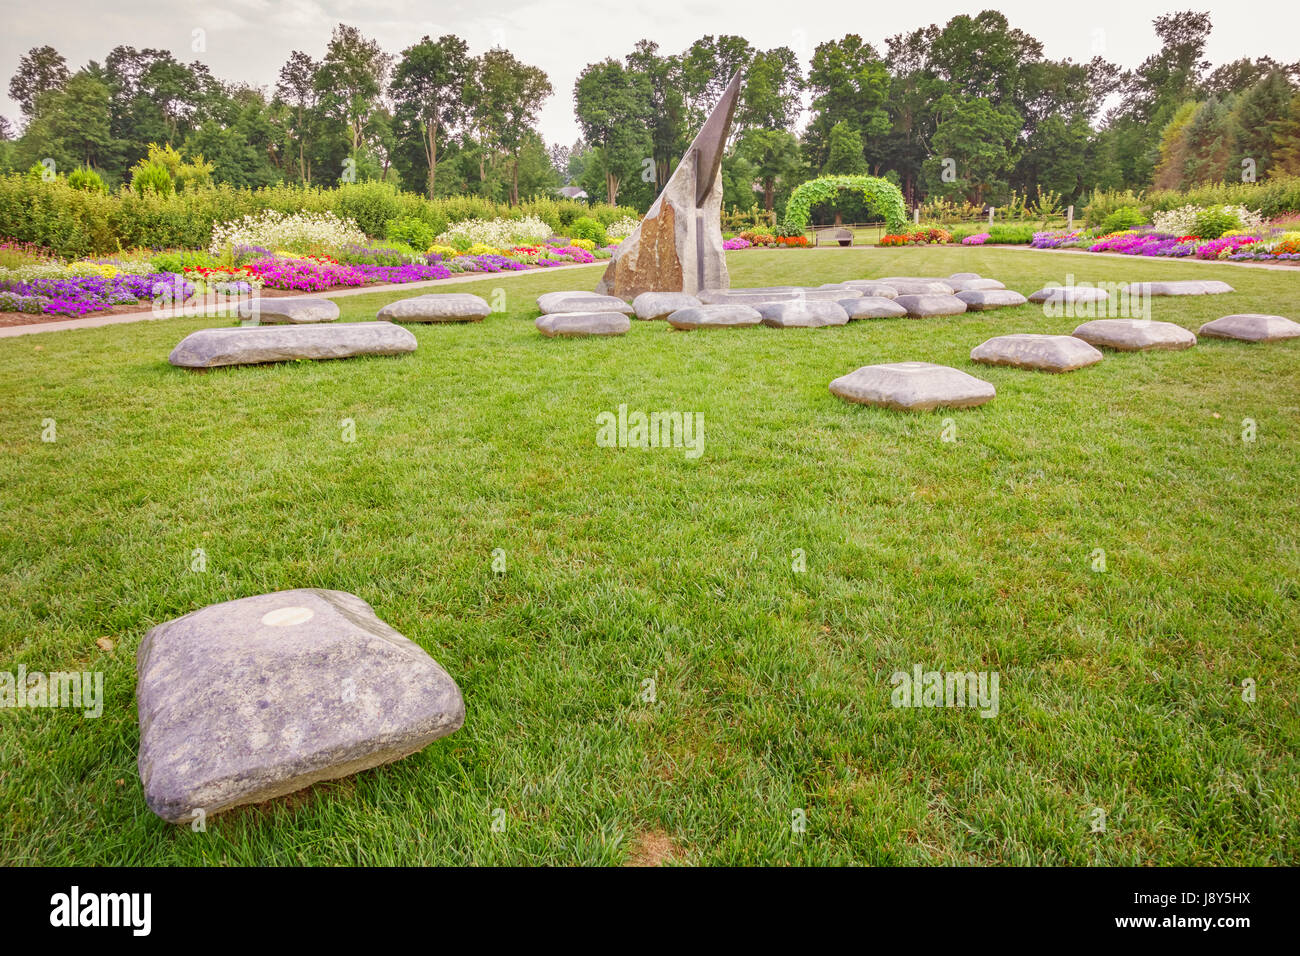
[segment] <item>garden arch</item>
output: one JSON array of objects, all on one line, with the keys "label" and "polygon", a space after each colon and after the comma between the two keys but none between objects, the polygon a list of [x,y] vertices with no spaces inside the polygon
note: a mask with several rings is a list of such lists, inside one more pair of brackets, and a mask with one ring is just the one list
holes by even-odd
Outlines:
[{"label": "garden arch", "polygon": [[884,217],[889,232],[898,232],[906,227],[907,216],[904,198],[897,186],[885,179],[862,175],[833,175],[820,177],[803,183],[794,189],[788,201],[785,214],[786,225],[801,230],[806,229],[813,205],[831,198],[843,189],[860,192],[872,210]]}]

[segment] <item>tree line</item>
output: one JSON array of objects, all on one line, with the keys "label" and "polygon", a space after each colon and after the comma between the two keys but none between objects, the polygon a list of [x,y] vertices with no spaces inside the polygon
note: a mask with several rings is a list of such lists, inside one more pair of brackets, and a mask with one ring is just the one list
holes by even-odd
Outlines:
[{"label": "tree line", "polygon": [[738,35],[705,36],[677,54],[644,39],[628,54],[587,65],[571,91],[582,138],[571,146],[545,143],[536,128],[538,112],[554,91],[546,73],[498,47],[473,57],[458,36],[425,37],[393,56],[352,26],[338,25],[320,59],[299,50],[289,54],[273,90],[220,81],[200,62],[182,63],[167,51],[123,46],[73,72],[54,47],[35,48],[22,58],[8,90],[23,112],[19,134],[0,120],[0,164],[19,171],[49,158],[58,169],[93,168],[111,185],[132,181],[135,169],[151,162],[149,144],[166,144],[217,180],[250,187],[288,181],[324,185],[378,178],[431,196],[476,195],[507,203],[575,184],[594,198],[646,208],[736,69],[745,71],[723,175],[728,207],[779,211],[795,185],[817,175],[867,173],[896,181],[910,204],[935,198],[982,205],[1046,193],[1074,202],[1094,189],[1185,188],[1203,182],[1300,172],[1300,65],[1245,58],[1212,69],[1204,54],[1212,26],[1208,13],[1174,12],[1152,22],[1160,50],[1132,69],[1121,68],[1099,53],[1086,63],[1045,58],[1042,44],[994,10],[888,37],[880,48],[852,33],[814,47],[806,70],[791,47],[760,50]]}]

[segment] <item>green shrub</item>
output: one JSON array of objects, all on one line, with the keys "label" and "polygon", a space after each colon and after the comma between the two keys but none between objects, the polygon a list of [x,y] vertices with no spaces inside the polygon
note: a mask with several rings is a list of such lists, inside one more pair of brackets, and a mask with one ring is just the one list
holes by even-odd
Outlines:
[{"label": "green shrub", "polygon": [[72,171],[68,176],[68,185],[72,188],[90,192],[105,193],[107,189],[100,175],[92,169],[81,167]]},{"label": "green shrub", "polygon": [[987,241],[991,243],[1010,244],[1027,244],[1031,242],[1037,227],[1033,224],[1009,224],[995,223],[994,225],[982,228],[978,232],[988,232],[990,237]]},{"label": "green shrub", "polygon": [[1147,222],[1148,218],[1140,209],[1134,206],[1122,206],[1109,214],[1101,222],[1099,228],[1102,234],[1124,231]]},{"label": "green shrub", "polygon": [[[382,237],[388,222],[403,215],[397,189],[390,184],[379,182],[366,183],[346,184],[338,187],[332,211],[341,218],[351,219],[369,236]],[[288,212],[299,210],[282,210]]]},{"label": "green shrub", "polygon": [[131,187],[138,195],[143,196],[149,192],[164,196],[171,194],[174,190],[173,182],[169,171],[163,166],[151,163],[146,163],[132,168]]},{"label": "green shrub", "polygon": [[198,250],[178,250],[155,254],[151,260],[152,266],[160,272],[180,273],[187,268],[210,268],[218,265],[218,260],[206,251]]},{"label": "green shrub", "polygon": [[433,244],[438,234],[423,220],[412,217],[404,217],[391,220],[387,223],[385,235],[391,241],[404,243],[408,246],[415,249],[426,249]]},{"label": "green shrub", "polygon": [[1142,195],[1131,190],[1098,190],[1094,191],[1089,201],[1083,209],[1083,218],[1086,226],[1090,228],[1099,228],[1106,218],[1122,208],[1129,207],[1141,209],[1145,207]]},{"label": "green shrub", "polygon": [[1194,217],[1192,234],[1204,239],[1216,239],[1220,237],[1226,232],[1242,228],[1242,222],[1239,216],[1234,212],[1221,206],[1198,210]]},{"label": "green shrub", "polygon": [[595,243],[598,247],[608,244],[608,239],[606,235],[604,226],[599,220],[586,216],[575,219],[569,226],[568,230],[570,238],[577,239],[585,239]]}]

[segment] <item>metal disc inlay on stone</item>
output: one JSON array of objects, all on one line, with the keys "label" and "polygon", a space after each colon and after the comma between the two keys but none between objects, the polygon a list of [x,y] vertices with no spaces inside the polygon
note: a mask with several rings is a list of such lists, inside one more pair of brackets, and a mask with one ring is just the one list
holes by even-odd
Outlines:
[{"label": "metal disc inlay on stone", "polygon": [[619,312],[576,312],[572,313],[556,313],[540,316],[534,324],[543,335],[550,337],[576,337],[622,335],[629,331],[631,323],[628,316]]},{"label": "metal disc inlay on stone", "polygon": [[225,366],[269,363],[309,359],[336,359],[372,355],[395,355],[415,351],[418,341],[410,331],[388,322],[358,322],[360,323],[246,326],[199,330],[185,337],[169,355],[171,365],[188,368],[209,368]]},{"label": "metal disc inlay on stone", "polygon": [[1104,356],[1099,350],[1081,339],[1069,335],[1011,334],[989,339],[970,352],[971,361],[994,365],[1001,365],[1052,372],[1066,372],[1100,362]]},{"label": "metal disc inlay on stone", "polygon": [[462,727],[465,713],[462,695],[454,680],[423,649],[380,620],[366,602],[344,591],[299,589],[250,597],[209,606],[151,629],[137,652],[137,694],[140,729],[139,770],[149,808],[169,822],[189,823],[198,809],[208,816],[234,806],[260,802],[410,755]]},{"label": "metal disc inlay on stone", "polygon": [[1300,323],[1281,316],[1264,314],[1246,313],[1225,316],[1202,325],[1198,331],[1198,335],[1219,338],[1232,339],[1249,342],[1270,342],[1300,337]]},{"label": "metal disc inlay on stone", "polygon": [[830,392],[846,401],[903,410],[927,410],[939,407],[971,407],[984,404],[996,395],[992,384],[954,368],[923,362],[904,362],[863,367],[830,383]]},{"label": "metal disc inlay on stone", "polygon": [[1174,323],[1141,319],[1100,319],[1084,323],[1074,330],[1073,335],[1093,345],[1122,351],[1161,350],[1177,350],[1196,346],[1197,338],[1192,332]]},{"label": "metal disc inlay on stone", "polygon": [[299,324],[329,322],[339,319],[340,311],[338,306],[333,300],[318,298],[267,298],[259,296],[251,301],[241,302],[239,312],[241,319],[255,319],[261,324]]},{"label": "metal disc inlay on stone", "polygon": [[477,322],[487,317],[491,311],[489,304],[479,296],[465,293],[447,293],[422,295],[390,303],[379,310],[377,318],[381,320],[403,322]]}]

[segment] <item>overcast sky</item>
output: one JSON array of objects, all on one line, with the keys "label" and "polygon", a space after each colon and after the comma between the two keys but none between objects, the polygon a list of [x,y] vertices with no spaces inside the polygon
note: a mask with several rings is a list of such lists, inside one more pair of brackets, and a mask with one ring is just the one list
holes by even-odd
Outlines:
[{"label": "overcast sky", "polygon": [[[1135,66],[1157,49],[1151,19],[1178,9],[1211,10],[1214,26],[1206,54],[1215,65],[1241,57],[1271,56],[1286,63],[1300,60],[1300,2],[1296,0],[1085,0],[1073,3],[1014,0],[977,4],[931,0],[925,3],[868,4],[862,0],[740,0],[730,3],[675,0],[433,0],[368,3],[357,0],[126,0],[3,0],[5,30],[0,37],[0,73],[5,91],[22,53],[34,46],[53,44],[75,69],[91,59],[101,61],[115,45],[165,48],[182,61],[203,60],[217,77],[271,87],[290,50],[300,49],[319,59],[336,22],[353,24],[395,54],[424,35],[457,34],[467,41],[474,55],[501,44],[523,61],[544,68],[556,91],[541,113],[541,131],[548,143],[572,143],[579,135],[572,111],[572,85],[584,65],[608,56],[621,57],[642,37],[658,42],[663,53],[680,52],[701,35],[725,33],[743,35],[758,49],[789,45],[805,64],[818,43],[856,32],[882,51],[885,37],[989,7],[1001,10],[1012,24],[1042,41],[1048,58],[1086,61],[1098,53],[1124,66]],[[5,95],[0,111],[17,121],[19,108]],[[205,51],[193,51],[195,30],[204,30]]]}]

